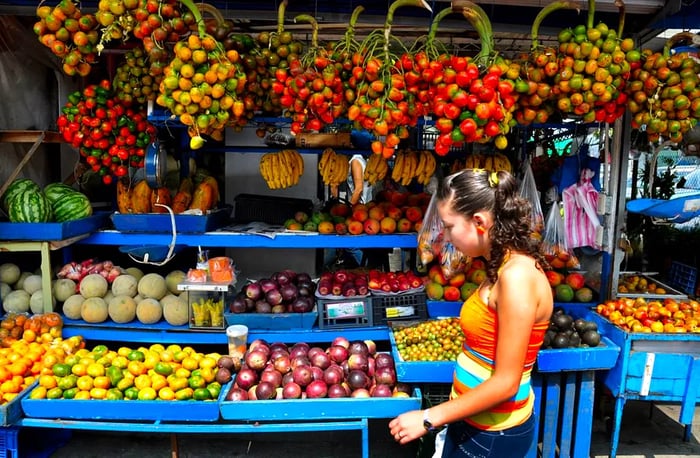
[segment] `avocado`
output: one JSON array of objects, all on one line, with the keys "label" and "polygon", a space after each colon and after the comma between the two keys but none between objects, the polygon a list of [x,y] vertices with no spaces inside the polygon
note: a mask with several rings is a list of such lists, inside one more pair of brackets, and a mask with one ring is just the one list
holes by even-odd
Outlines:
[{"label": "avocado", "polygon": [[598,331],[598,328],[596,323],[592,321],[586,321],[580,332],[582,334],[588,331]]},{"label": "avocado", "polygon": [[566,330],[571,329],[573,322],[573,318],[569,315],[564,313],[555,314],[552,318],[552,323],[554,323],[557,328],[561,331],[565,331]]},{"label": "avocado", "polygon": [[586,320],[582,318],[579,318],[574,321],[574,328],[577,332],[581,333],[584,325],[586,324]]},{"label": "avocado", "polygon": [[581,343],[581,338],[578,333],[574,332],[569,337],[569,347],[579,347]]},{"label": "avocado", "polygon": [[601,340],[601,336],[597,331],[593,330],[588,330],[583,334],[581,338],[582,342],[590,347],[595,347],[599,345]]},{"label": "avocado", "polygon": [[554,338],[552,341],[552,347],[555,348],[564,348],[568,347],[569,343],[569,339],[567,335],[563,333],[558,333]]}]

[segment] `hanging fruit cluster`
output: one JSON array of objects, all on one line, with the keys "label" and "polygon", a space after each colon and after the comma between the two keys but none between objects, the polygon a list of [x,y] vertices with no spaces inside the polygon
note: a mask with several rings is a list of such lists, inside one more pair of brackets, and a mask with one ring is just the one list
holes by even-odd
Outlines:
[{"label": "hanging fruit cluster", "polygon": [[149,71],[148,58],[142,47],[138,46],[124,53],[125,62],[117,68],[115,77],[113,82],[115,94],[120,101],[128,106],[134,103],[144,105],[150,100],[155,100],[162,80],[162,74],[158,75],[154,75]]},{"label": "hanging fruit cluster", "polygon": [[98,85],[89,85],[82,92],[77,91],[68,95],[68,102],[62,109],[62,113],[57,120],[58,129],[65,141],[79,150],[82,160],[101,176],[104,183],[108,185],[112,183],[114,177],[121,177],[127,175],[130,167],[135,168],[143,167],[145,150],[155,135],[155,128],[146,119],[145,111],[122,104],[118,98],[114,96],[109,81],[104,80]]},{"label": "hanging fruit cluster", "polygon": [[[453,11],[462,13],[470,22],[478,32],[481,42],[481,51],[472,59],[455,56],[444,56],[439,58],[433,66],[439,68],[440,77],[437,81],[432,110],[436,118],[436,127],[440,133],[435,143],[435,152],[439,155],[446,155],[452,146],[476,142],[483,143],[496,138],[495,145],[502,150],[508,145],[505,136],[510,129],[516,99],[515,84],[507,77],[508,62],[493,56],[493,36],[490,22],[481,8],[468,1],[453,2]],[[485,73],[479,70],[479,63],[487,63]]]},{"label": "hanging fruit cluster", "polygon": [[174,47],[175,57],[166,67],[156,100],[158,104],[167,108],[187,127],[192,150],[203,147],[204,141],[201,135],[207,135],[218,141],[223,140],[223,131],[227,125],[236,125],[239,121],[247,122],[244,103],[238,98],[245,88],[246,76],[240,63],[240,55],[236,50],[225,51],[221,43],[205,31],[201,15],[195,6],[191,5],[191,9],[200,28],[197,32],[192,33],[184,40],[177,42]]},{"label": "hanging fruit cluster", "polygon": [[390,157],[401,139],[408,137],[408,128],[417,125],[418,118],[425,114],[421,109],[422,105],[417,103],[416,96],[408,91],[403,74],[395,64],[400,60],[390,50],[392,44],[403,46],[398,40],[393,39],[390,32],[395,11],[402,6],[416,6],[432,11],[424,0],[398,0],[389,5],[384,31],[374,31],[368,35],[362,43],[360,49],[352,58],[354,65],[351,72],[350,87],[354,93],[354,99],[348,108],[347,117],[359,127],[368,131],[378,137],[386,138],[384,142],[378,140],[372,144],[372,152]]},{"label": "hanging fruit cluster", "polygon": [[273,90],[281,96],[280,101],[286,112],[292,119],[291,132],[295,134],[305,131],[319,131],[326,125],[332,123],[345,112],[344,87],[340,77],[340,70],[332,59],[329,50],[318,46],[318,24],[313,17],[306,15],[300,15],[295,18],[295,22],[302,21],[309,22],[312,26],[312,34],[311,45],[306,52],[300,59],[291,62],[289,69],[278,69],[275,74],[276,81],[273,85]]},{"label": "hanging fruit cluster", "polygon": [[99,39],[97,28],[98,23],[92,14],[83,14],[76,4],[71,0],[62,0],[54,7],[40,5],[36,11],[39,21],[35,23],[33,29],[42,44],[49,48],[53,54],[62,59],[63,71],[70,76],[76,75],[85,76],[90,72],[90,65],[96,61],[96,49]]},{"label": "hanging fruit cluster", "polygon": [[670,46],[675,39],[683,38],[686,34],[681,34],[670,39],[662,52],[643,51],[638,62],[634,64],[631,81],[628,87],[629,95],[628,107],[633,114],[633,128],[645,125],[648,138],[653,142],[662,137],[676,143],[681,141],[684,134],[696,125],[700,115],[700,64],[686,53],[670,55]]}]

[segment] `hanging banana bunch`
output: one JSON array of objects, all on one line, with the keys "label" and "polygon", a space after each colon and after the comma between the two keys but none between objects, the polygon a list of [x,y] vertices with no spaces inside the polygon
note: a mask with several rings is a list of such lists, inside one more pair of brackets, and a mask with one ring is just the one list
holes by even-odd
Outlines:
[{"label": "hanging banana bunch", "polygon": [[269,153],[264,154],[260,159],[259,168],[261,174],[270,189],[282,189],[296,185],[304,171],[304,162],[302,156],[298,151],[290,149],[286,149],[279,152]]},{"label": "hanging banana bunch", "polygon": [[340,154],[336,154],[334,150],[330,148],[326,148],[323,152],[318,167],[322,179],[325,185],[337,186],[347,179],[349,171],[349,159],[346,155]]},{"label": "hanging banana bunch", "polygon": [[364,180],[373,185],[383,180],[386,176],[388,172],[388,160],[379,154],[371,154],[367,161],[364,173]]},{"label": "hanging banana bunch", "polygon": [[407,186],[415,177],[420,184],[427,184],[435,170],[436,162],[432,154],[426,150],[419,151],[409,150],[400,150],[396,152],[395,161],[391,176],[394,181],[402,185]]}]

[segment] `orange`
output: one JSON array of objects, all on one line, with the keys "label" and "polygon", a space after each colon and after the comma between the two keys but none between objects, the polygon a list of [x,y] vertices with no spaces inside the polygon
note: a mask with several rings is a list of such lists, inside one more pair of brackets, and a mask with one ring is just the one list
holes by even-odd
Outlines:
[{"label": "orange", "polygon": [[76,393],[74,398],[72,399],[77,400],[90,400],[91,398],[90,391],[88,390],[81,390]]},{"label": "orange", "polygon": [[134,380],[134,385],[137,389],[142,390],[142,389],[147,387],[151,387],[152,382],[151,378],[147,375],[146,374],[142,374],[137,376]]},{"label": "orange", "polygon": [[139,390],[138,395],[138,399],[141,400],[154,400],[157,396],[157,392],[151,387],[146,387],[141,390]]},{"label": "orange", "polygon": [[158,391],[162,388],[168,386],[168,382],[165,376],[158,374],[153,374],[151,377],[151,384],[150,386],[157,391]]},{"label": "orange", "polygon": [[79,377],[76,383],[76,386],[82,391],[87,391],[91,390],[94,386],[94,383],[93,378],[87,375],[84,375]]},{"label": "orange", "polygon": [[172,388],[166,386],[166,387],[161,388],[158,392],[158,398],[162,399],[163,400],[171,401],[175,399],[175,393]]},{"label": "orange", "polygon": [[87,374],[87,367],[86,365],[81,363],[76,363],[78,364],[74,364],[71,368],[71,373],[72,373],[78,376],[82,376]]},{"label": "orange", "polygon": [[94,386],[95,388],[108,389],[111,387],[111,383],[109,378],[107,376],[101,375],[100,376],[96,376],[93,381]]},{"label": "orange", "polygon": [[200,373],[201,377],[208,383],[213,382],[215,379],[216,373],[214,369],[209,367],[208,367],[200,369]]},{"label": "orange", "polygon": [[130,361],[128,364],[128,372],[136,376],[144,374],[146,374],[147,370],[147,369],[143,363],[138,361]]},{"label": "orange", "polygon": [[107,394],[107,390],[103,388],[99,388],[95,387],[89,391],[90,397],[92,399],[105,399]]},{"label": "orange", "polygon": [[7,380],[1,383],[0,386],[0,391],[4,393],[19,393],[21,390],[20,385],[15,382],[16,381],[11,380]]},{"label": "orange", "polygon": [[190,371],[192,371],[198,368],[199,367],[199,363],[198,362],[195,358],[188,356],[189,357],[185,357],[182,361],[182,367]]},{"label": "orange", "polygon": [[175,376],[171,376],[167,378],[168,385],[172,390],[177,391],[184,388],[188,387],[188,378]]},{"label": "orange", "polygon": [[102,365],[95,362],[91,363],[89,363],[86,368],[86,373],[92,377],[104,376],[105,372],[105,367]]},{"label": "orange", "polygon": [[39,378],[39,385],[47,389],[53,388],[57,386],[57,381],[54,375],[41,375]]}]

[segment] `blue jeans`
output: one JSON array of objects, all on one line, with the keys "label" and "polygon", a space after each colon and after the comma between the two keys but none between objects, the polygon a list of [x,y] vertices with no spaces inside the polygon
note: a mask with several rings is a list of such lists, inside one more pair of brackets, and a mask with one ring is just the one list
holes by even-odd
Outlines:
[{"label": "blue jeans", "polygon": [[534,414],[522,424],[502,431],[487,431],[481,430],[461,421],[448,425],[443,451],[442,458],[524,458],[533,443],[535,430],[535,416]]}]

